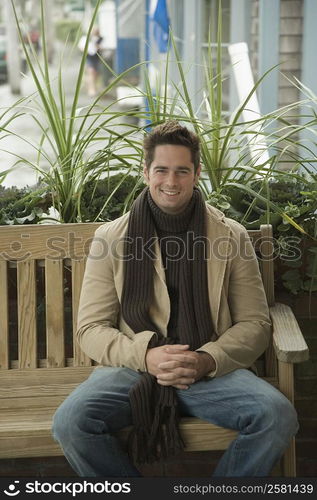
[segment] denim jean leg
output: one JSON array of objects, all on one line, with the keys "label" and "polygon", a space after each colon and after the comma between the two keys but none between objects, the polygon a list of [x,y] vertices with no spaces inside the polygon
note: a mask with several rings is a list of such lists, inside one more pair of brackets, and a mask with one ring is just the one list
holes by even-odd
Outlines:
[{"label": "denim jean leg", "polygon": [[137,380],[140,375],[136,372],[127,368],[98,367],[92,373],[88,379],[77,387],[66,399],[57,410],[53,419],[53,436],[60,444],[67,460],[78,475],[84,477],[129,477],[140,476],[139,472],[130,461],[127,455],[116,438],[111,434],[131,424],[131,414],[128,393],[129,389]]},{"label": "denim jean leg", "polygon": [[177,390],[182,414],[198,417],[220,426],[236,430],[240,433],[224,453],[219,462],[213,474],[214,477],[237,477],[268,476],[290,443],[291,438],[295,435],[298,429],[297,415],[294,408],[285,396],[271,385],[248,370],[241,369],[218,378],[202,380],[194,384],[187,390]]}]

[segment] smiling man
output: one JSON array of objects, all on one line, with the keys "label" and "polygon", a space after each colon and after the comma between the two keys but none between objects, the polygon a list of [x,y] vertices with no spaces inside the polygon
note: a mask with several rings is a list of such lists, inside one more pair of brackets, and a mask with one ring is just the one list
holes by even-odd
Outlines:
[{"label": "smiling man", "polygon": [[164,144],[155,147],[155,154],[153,158],[147,159],[144,168],[144,177],[149,187],[150,194],[155,204],[164,212],[173,215],[181,214],[192,198],[194,185],[197,184],[200,173],[200,165],[194,166],[190,150],[187,146]]},{"label": "smiling man", "polygon": [[[80,300],[77,337],[83,351],[100,365],[63,403],[54,416],[53,435],[60,444],[69,463],[79,476],[131,477],[140,475],[137,464],[165,458],[184,448],[177,424],[180,416],[195,416],[221,426],[237,430],[238,436],[222,456],[213,476],[267,476],[289,444],[298,427],[296,413],[292,405],[281,393],[254,374],[249,368],[268,345],[271,328],[268,309],[255,254],[244,227],[204,202],[197,185],[201,169],[199,138],[192,132],[175,121],[169,121],[155,128],[144,139],[144,179],[148,185],[135,201],[130,212],[116,220],[105,224],[97,230],[87,262]],[[129,454],[125,452],[115,436],[116,432],[129,425],[133,426],[129,441]],[[154,241],[154,251],[149,253],[149,246]],[[100,253],[101,248],[114,250]]]}]

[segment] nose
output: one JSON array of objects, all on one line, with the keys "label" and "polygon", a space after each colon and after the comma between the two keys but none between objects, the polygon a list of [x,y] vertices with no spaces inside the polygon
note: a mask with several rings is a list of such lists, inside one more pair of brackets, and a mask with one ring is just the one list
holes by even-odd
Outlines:
[{"label": "nose", "polygon": [[176,173],[173,171],[169,171],[168,174],[166,181],[168,186],[171,187],[175,185],[176,183]]}]

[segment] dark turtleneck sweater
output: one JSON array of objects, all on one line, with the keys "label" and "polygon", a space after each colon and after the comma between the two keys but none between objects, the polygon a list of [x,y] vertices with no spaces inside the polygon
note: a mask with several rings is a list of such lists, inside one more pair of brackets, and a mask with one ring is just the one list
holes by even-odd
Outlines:
[{"label": "dark turtleneck sweater", "polygon": [[174,339],[177,344],[179,341],[179,335],[177,331],[179,312],[179,299],[180,267],[181,259],[187,256],[187,231],[194,207],[194,199],[193,196],[186,208],[181,214],[173,215],[162,211],[154,202],[149,191],[148,196],[148,201],[159,241],[162,260],[165,271],[166,281],[171,307],[170,317],[168,325],[168,336]]}]

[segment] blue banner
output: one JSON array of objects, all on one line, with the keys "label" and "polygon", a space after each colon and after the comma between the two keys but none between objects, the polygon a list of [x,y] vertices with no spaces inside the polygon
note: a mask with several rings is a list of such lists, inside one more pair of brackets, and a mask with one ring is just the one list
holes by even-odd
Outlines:
[{"label": "blue banner", "polygon": [[170,21],[167,8],[166,0],[157,0],[156,8],[155,9],[152,20],[153,20],[153,29],[154,37],[158,45],[159,51],[161,53],[166,53],[168,49],[168,45],[169,29]]}]

